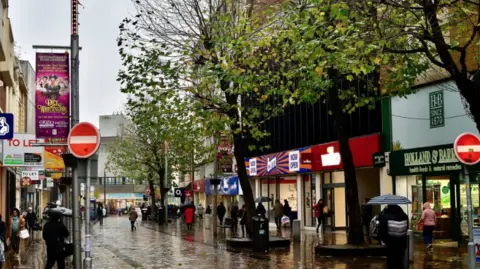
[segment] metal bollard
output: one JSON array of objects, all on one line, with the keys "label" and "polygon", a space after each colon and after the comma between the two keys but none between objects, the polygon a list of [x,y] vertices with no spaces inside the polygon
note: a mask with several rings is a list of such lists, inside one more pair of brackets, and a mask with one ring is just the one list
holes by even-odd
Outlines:
[{"label": "metal bollard", "polygon": [[413,263],[414,261],[414,241],[413,230],[409,229],[407,233],[408,241],[408,259],[410,263]]}]

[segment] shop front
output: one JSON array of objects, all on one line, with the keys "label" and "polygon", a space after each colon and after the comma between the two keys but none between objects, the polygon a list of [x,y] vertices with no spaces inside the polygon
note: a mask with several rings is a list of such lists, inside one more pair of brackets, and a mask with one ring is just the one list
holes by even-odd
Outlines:
[{"label": "shop front", "polygon": [[[348,228],[347,208],[345,186],[342,157],[339,150],[339,141],[318,145],[312,147],[312,170],[321,174],[322,198],[333,214],[326,219],[326,227],[332,230],[340,230]],[[380,176],[379,169],[373,167],[373,154],[380,151],[380,134],[375,134],[366,136],[351,138],[349,142],[353,157],[353,161],[356,168],[356,176],[358,187],[359,202],[361,203],[364,198],[370,198],[380,195]],[[305,216],[315,216],[311,206]],[[312,202],[316,203],[316,197],[312,197]],[[315,223],[314,218],[311,223]]]},{"label": "shop front", "polygon": [[132,206],[140,207],[144,202],[143,198],[144,194],[142,193],[106,193],[106,199],[104,199],[103,194],[99,194],[99,200],[102,201],[106,200],[107,204],[107,212],[117,212],[120,208],[122,211],[127,210]]},{"label": "shop front", "polygon": [[[434,233],[435,238],[449,238],[460,242],[463,235],[468,235],[467,220],[466,187],[463,175],[463,166],[456,158],[452,144],[443,145],[390,152],[390,166],[389,173],[394,183],[394,193],[407,197],[413,201],[411,205],[403,206],[410,218],[411,229],[420,233],[423,227],[415,225],[422,213],[424,203],[429,202],[437,215],[438,225]],[[476,172],[480,171],[479,166],[470,167],[470,174],[474,221],[474,226],[480,226],[480,195],[479,191],[480,177]]]},{"label": "shop front", "polygon": [[315,226],[312,222],[312,216],[307,214],[308,218],[302,217],[305,215],[304,208],[311,208],[312,202],[317,196],[316,190],[315,177],[312,173],[312,168],[311,147],[305,147],[299,149],[261,156],[248,159],[246,163],[249,176],[255,178],[255,197],[269,197],[271,201],[263,204],[267,211],[267,215],[271,222],[274,222],[274,204],[277,199],[284,205],[287,201],[291,209],[289,216],[292,220],[297,219],[304,220],[304,226]]},{"label": "shop front", "polygon": [[238,176],[227,176],[225,177],[221,177],[220,183],[217,187],[216,193],[214,186],[212,185],[209,179],[205,179],[205,196],[206,194],[208,204],[213,204],[214,198],[216,194],[217,202],[218,206],[222,201],[227,210],[227,217],[231,209],[235,205],[241,207],[243,204],[243,193],[240,184]]},{"label": "shop front", "polygon": [[197,205],[202,204],[205,208],[206,204],[205,185],[205,180],[203,179],[199,180],[195,180],[193,183],[194,200],[194,204]]}]

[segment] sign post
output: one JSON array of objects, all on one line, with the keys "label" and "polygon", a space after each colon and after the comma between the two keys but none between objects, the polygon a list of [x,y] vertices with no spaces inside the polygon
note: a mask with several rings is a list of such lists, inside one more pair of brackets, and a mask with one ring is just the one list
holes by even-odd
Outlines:
[{"label": "sign post", "polygon": [[[90,253],[90,218],[89,214],[90,210],[90,197],[89,193],[90,189],[90,158],[98,149],[100,145],[100,134],[97,128],[90,123],[82,122],[74,126],[71,130],[68,137],[68,148],[72,155],[79,159],[87,159],[87,172],[86,197],[85,210],[86,214],[85,227],[85,249],[84,268],[87,269],[92,268],[92,259]],[[80,231],[79,228],[74,230],[74,251],[81,251],[80,244]],[[77,212],[75,219],[79,218],[79,202],[74,202],[74,212]],[[76,169],[73,170],[74,180],[73,184],[78,185],[79,183]],[[77,188],[76,194],[74,190],[74,199],[79,196],[78,190]],[[81,256],[78,256],[80,260]]]},{"label": "sign post", "polygon": [[463,133],[456,138],[454,145],[454,149],[456,156],[459,160],[461,162],[465,164],[464,168],[465,184],[467,199],[467,206],[468,228],[469,240],[467,250],[468,248],[468,268],[472,269],[476,268],[476,249],[474,241],[473,232],[472,202],[471,195],[471,187],[470,183],[468,167],[467,166],[476,164],[480,162],[480,138],[476,135],[472,133]]}]

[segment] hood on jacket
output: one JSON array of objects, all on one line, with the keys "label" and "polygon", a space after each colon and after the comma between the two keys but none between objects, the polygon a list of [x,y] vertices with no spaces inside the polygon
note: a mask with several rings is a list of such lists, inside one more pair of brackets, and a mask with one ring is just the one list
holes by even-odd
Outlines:
[{"label": "hood on jacket", "polygon": [[424,209],[431,209],[431,207],[429,202],[425,202],[423,206]]}]

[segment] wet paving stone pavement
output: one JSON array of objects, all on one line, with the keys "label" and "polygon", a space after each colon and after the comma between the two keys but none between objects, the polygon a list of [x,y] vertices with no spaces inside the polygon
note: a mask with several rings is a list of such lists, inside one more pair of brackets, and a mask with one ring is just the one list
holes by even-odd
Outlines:
[{"label": "wet paving stone pavement", "polygon": [[[135,232],[131,233],[128,218],[115,216],[106,218],[102,227],[97,224],[93,226],[92,246],[93,269],[167,268],[206,268],[210,269],[219,268],[231,268],[235,269],[248,268],[314,268],[325,269],[329,268],[340,269],[382,269],[386,268],[385,258],[341,258],[321,257],[314,255],[314,246],[320,244],[345,243],[345,234],[326,233],[324,237],[319,237],[313,232],[305,232],[302,242],[296,242],[291,244],[290,248],[272,250],[267,254],[253,253],[249,250],[226,250],[223,231],[219,230],[217,240],[213,240],[212,232],[202,228],[200,223],[196,223],[194,231],[188,233],[180,221],[175,221],[166,228],[153,223],[139,221]],[[452,247],[448,244],[438,242],[434,247],[434,252],[425,252],[421,243],[416,244],[415,261],[409,268],[416,269],[437,269],[466,268],[466,254],[464,248]],[[43,241],[37,237],[30,245],[24,247],[20,262],[10,257],[3,268],[33,268],[37,269],[44,268],[45,250]],[[271,228],[271,233],[287,237],[291,236],[288,229],[278,232]],[[231,235],[227,231],[227,238]]]}]

